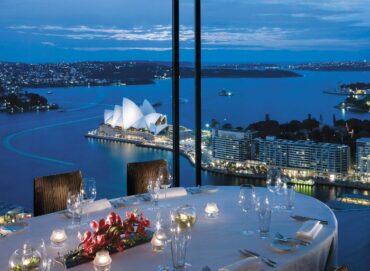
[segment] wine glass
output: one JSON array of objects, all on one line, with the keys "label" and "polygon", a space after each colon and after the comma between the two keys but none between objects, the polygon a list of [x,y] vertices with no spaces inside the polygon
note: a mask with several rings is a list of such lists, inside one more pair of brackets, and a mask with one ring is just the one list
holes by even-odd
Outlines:
[{"label": "wine glass", "polygon": [[[172,171],[170,166],[166,167],[161,167],[159,171],[159,176],[158,178],[160,182],[160,188],[163,189],[164,189],[164,198],[166,201],[167,193],[167,189],[171,187],[173,184],[173,178]],[[163,204],[163,206],[167,207],[171,206],[168,204]]]},{"label": "wine glass", "polygon": [[82,194],[84,203],[89,203],[93,202],[96,198],[97,193],[96,184],[96,180],[93,178],[84,178],[83,180],[83,184],[82,188],[81,193]]},{"label": "wine glass", "polygon": [[280,169],[275,167],[270,167],[267,172],[267,174],[266,185],[268,189],[272,194],[272,205],[273,205],[275,209],[279,209],[279,205],[277,201],[277,196],[278,196],[283,185],[283,183]]},{"label": "wine glass", "polygon": [[[96,180],[93,178],[84,178],[83,181],[81,192],[83,203],[84,206],[86,206],[91,203],[96,199],[97,192],[96,185]],[[89,222],[89,216],[87,212],[86,213],[86,220],[88,224]]]},{"label": "wine glass", "polygon": [[148,191],[151,197],[153,204],[152,208],[149,209],[153,210],[156,210],[158,207],[159,193],[160,187],[160,183],[158,178],[154,178],[150,180],[148,184]]},{"label": "wine glass", "polygon": [[[238,203],[241,208],[242,212],[247,215],[253,211],[255,207],[256,195],[254,186],[249,184],[242,184],[240,187],[239,198]],[[250,235],[254,234],[254,231],[249,229],[245,229],[241,231],[243,235]],[[248,216],[246,216],[246,221],[248,218]]]},{"label": "wine glass", "polygon": [[75,228],[73,227],[79,226],[79,222],[81,217],[82,209],[82,197],[80,193],[73,192],[69,192],[67,198],[67,206],[68,210],[72,215],[72,221],[70,227],[71,228]]}]

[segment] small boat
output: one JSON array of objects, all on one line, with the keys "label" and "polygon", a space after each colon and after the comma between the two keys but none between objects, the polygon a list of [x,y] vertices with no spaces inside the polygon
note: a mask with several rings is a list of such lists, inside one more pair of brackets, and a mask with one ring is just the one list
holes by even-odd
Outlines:
[{"label": "small boat", "polygon": [[224,96],[228,97],[233,96],[233,93],[230,91],[225,90],[227,89],[222,89],[222,90],[218,92],[219,97],[220,96]]},{"label": "small boat", "polygon": [[52,91],[48,91],[47,94],[53,94],[53,92]]}]

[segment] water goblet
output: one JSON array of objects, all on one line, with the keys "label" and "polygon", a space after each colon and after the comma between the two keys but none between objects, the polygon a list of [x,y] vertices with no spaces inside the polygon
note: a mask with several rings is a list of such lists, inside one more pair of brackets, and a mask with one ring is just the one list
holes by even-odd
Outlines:
[{"label": "water goblet", "polygon": [[260,236],[263,239],[268,238],[269,234],[271,219],[271,209],[268,198],[261,198],[263,199],[258,199],[257,207],[256,207],[258,219],[258,223]]},{"label": "water goblet", "polygon": [[69,192],[67,198],[67,207],[72,216],[72,221],[70,227],[70,228],[74,228],[78,226],[79,226],[81,217],[82,209],[82,198],[80,193],[73,192]]},{"label": "water goblet", "polygon": [[[81,192],[83,202],[82,202],[84,207],[91,203],[96,199],[97,192],[96,185],[96,180],[93,178],[84,178],[83,181]],[[89,217],[87,212],[86,214],[86,220],[88,224],[89,222]]]},{"label": "water goblet", "polygon": [[293,185],[285,185],[284,188],[285,205],[285,209],[288,211],[292,211],[293,207],[294,209],[295,194],[295,190]]},{"label": "water goblet", "polygon": [[158,179],[151,179],[148,184],[148,191],[151,197],[152,203],[153,201],[153,205],[150,209],[149,207],[150,210],[154,210],[158,209],[159,193],[160,188],[160,184]]},{"label": "water goblet", "polygon": [[180,225],[178,224],[173,223],[171,229],[171,248],[172,260],[173,268],[176,270],[182,270],[186,268],[191,266],[191,264],[187,263],[186,260],[186,254],[187,248],[191,239],[191,228],[187,227],[187,228],[180,227]]},{"label": "water goblet", "polygon": [[89,203],[93,202],[96,198],[97,193],[96,184],[96,180],[93,178],[84,178],[83,180],[83,184],[82,188],[81,193],[82,194],[84,203]]},{"label": "water goblet", "polygon": [[271,199],[272,205],[275,209],[279,209],[278,197],[280,193],[280,191],[283,185],[283,183],[280,169],[275,167],[270,167],[267,172],[266,186],[271,194]]},{"label": "water goblet", "polygon": [[[170,213],[168,208],[162,208],[158,211],[157,215],[156,224],[156,230],[154,234],[155,237],[161,245],[164,258],[165,259],[167,244],[172,241],[171,240],[171,218]],[[164,264],[162,264],[157,267],[157,271],[163,271],[170,270],[170,267]]]},{"label": "water goblet", "polygon": [[[166,200],[167,196],[167,189],[171,187],[173,184],[173,178],[172,171],[170,166],[166,167],[161,167],[160,170],[159,174],[160,188],[163,189],[164,189],[164,200]],[[167,207],[171,207],[170,206],[169,204],[163,204],[163,206]]]},{"label": "water goblet", "polygon": [[[240,186],[239,198],[238,203],[242,211],[246,216],[246,222],[248,219],[248,214],[252,212],[254,212],[253,211],[255,207],[255,203],[256,197],[254,185],[244,184]],[[243,235],[250,235],[254,234],[254,231],[249,229],[243,229],[242,232]]]}]

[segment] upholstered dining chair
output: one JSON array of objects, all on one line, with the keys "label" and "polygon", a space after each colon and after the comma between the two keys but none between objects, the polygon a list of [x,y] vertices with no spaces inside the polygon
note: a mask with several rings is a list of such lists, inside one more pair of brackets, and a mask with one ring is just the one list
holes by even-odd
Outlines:
[{"label": "upholstered dining chair", "polygon": [[[144,193],[148,192],[148,185],[150,180],[158,178],[159,170],[161,168],[167,168],[167,160],[150,160],[152,161],[136,162],[127,164],[127,195],[131,195]],[[167,176],[164,177],[167,178]]]},{"label": "upholstered dining chair", "polygon": [[78,192],[81,190],[82,180],[82,176],[80,171],[75,171],[54,175],[45,176],[39,177],[35,177],[34,182],[34,216],[37,216],[59,211],[66,209],[66,204],[68,192]]}]

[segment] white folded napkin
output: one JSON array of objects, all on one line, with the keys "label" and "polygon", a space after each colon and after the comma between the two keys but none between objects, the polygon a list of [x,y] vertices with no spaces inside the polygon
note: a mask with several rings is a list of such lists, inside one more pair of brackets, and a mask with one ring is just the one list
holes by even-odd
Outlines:
[{"label": "white folded napkin", "polygon": [[307,220],[309,221],[304,222],[302,226],[300,228],[296,233],[296,236],[301,238],[310,239],[314,239],[320,231],[324,225],[320,224],[320,221],[311,220]]},{"label": "white folded napkin", "polygon": [[6,236],[7,235],[12,232],[5,227],[1,226],[0,229],[0,235]]},{"label": "white folded napkin", "polygon": [[18,222],[20,223],[16,223],[1,225],[0,228],[0,234],[4,236],[9,235],[11,235],[15,233],[19,232],[23,230],[27,224],[28,223],[22,222]]},{"label": "white folded napkin", "polygon": [[111,203],[106,199],[101,199],[96,201],[95,201],[91,203],[84,205],[83,206],[82,210],[82,214],[86,214],[94,212],[97,212],[102,210],[107,209],[112,207]]},{"label": "white folded napkin", "polygon": [[256,257],[248,257],[246,258],[226,266],[219,269],[217,270],[220,271],[245,271],[249,270],[258,271],[263,270],[262,268],[260,259]]},{"label": "white folded napkin", "polygon": [[159,192],[159,199],[164,199],[165,197],[165,191],[166,193],[166,198],[172,198],[176,197],[185,196],[187,195],[187,192],[185,188],[183,187],[176,187],[174,188],[164,189],[160,189]]}]

